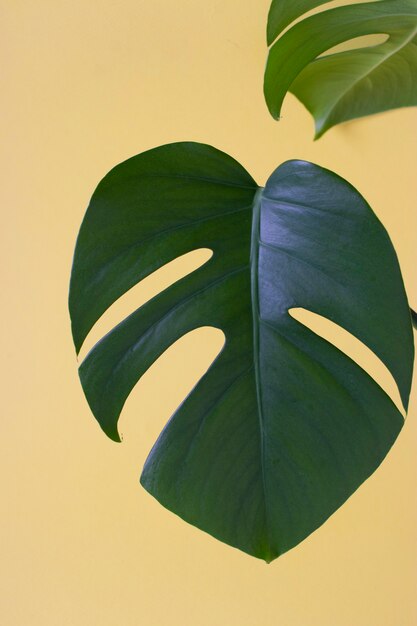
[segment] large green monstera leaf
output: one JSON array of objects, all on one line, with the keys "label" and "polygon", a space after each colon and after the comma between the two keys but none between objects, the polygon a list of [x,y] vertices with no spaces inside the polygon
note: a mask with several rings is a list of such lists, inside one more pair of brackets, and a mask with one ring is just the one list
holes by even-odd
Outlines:
[{"label": "large green monstera leaf", "polygon": [[140,280],[179,255],[201,248],[210,248],[214,255],[201,267],[173,284],[122,321],[92,349],[80,367],[81,382],[92,412],[107,435],[118,442],[117,422],[123,405],[139,378],[174,341],[193,329],[207,325],[223,330],[226,338],[223,350],[164,428],[146,462],[140,482],[158,501],[187,521],[227,543],[268,562],[296,545],[327,519],[380,464],[403,426],[403,417],[392,401],[368,374],[337,348],[294,319],[288,311],[297,306],[331,319],[361,340],[387,365],[398,385],[402,400],[407,407],[412,373],[413,347],[410,314],[396,255],[384,228],[359,193],[336,174],[305,161],[289,161],[278,167],[262,189],[234,159],[210,146],[194,143],[174,143],[145,152],[115,167],[98,185],[83,221],[76,246],[70,293],[70,309],[77,351],[93,325],[114,301]]},{"label": "large green monstera leaf", "polygon": [[[305,18],[291,27],[276,41],[277,37],[295,20],[314,8],[326,4],[326,0],[273,0],[268,17],[267,37],[270,48],[265,75],[264,90],[267,105],[273,117],[279,118],[284,97],[289,90],[304,104],[315,118],[316,139],[333,126],[348,120],[396,108],[417,105],[417,0],[377,0],[372,2],[348,5],[326,10]],[[372,34],[384,34],[388,36],[387,40],[377,45],[322,55],[333,47],[358,37]]]}]

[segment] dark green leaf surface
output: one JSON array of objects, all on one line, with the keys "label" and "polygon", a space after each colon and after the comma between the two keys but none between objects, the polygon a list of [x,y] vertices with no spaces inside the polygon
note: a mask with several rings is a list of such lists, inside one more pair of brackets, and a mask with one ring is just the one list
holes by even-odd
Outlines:
[{"label": "dark green leaf surface", "polygon": [[116,299],[138,281],[177,256],[201,247],[213,249],[213,256],[205,265],[175,283],[129,316],[95,346],[80,367],[80,377],[92,411],[106,434],[119,441],[117,422],[123,404],[138,379],[171,344],[189,330],[208,325],[222,329],[227,339],[223,350],[167,424],[148,457],[141,478],[142,485],[168,509],[221,540],[269,562],[301,541],[328,518],[380,464],[402,427],[403,417],[385,392],[351,359],[290,316],[291,307],[302,307],[329,318],[358,337],[376,353],[392,372],[407,406],[412,372],[413,347],[410,315],[396,256],[385,230],[361,196],[339,176],[309,163],[291,160],[278,168],[261,190],[243,168],[229,156],[206,145],[182,142],[153,149],[119,165],[103,179],[93,196],[79,234],[72,273],[70,306],[75,344],[79,348],[93,324]]},{"label": "dark green leaf surface", "polygon": [[[373,2],[355,4],[322,11],[295,24],[274,43],[270,50],[265,74],[264,91],[268,108],[274,118],[279,118],[284,97],[289,90],[301,101],[315,118],[316,139],[333,126],[348,120],[396,108],[417,105],[417,0],[378,0]],[[312,9],[324,3],[319,0],[274,0],[271,6],[267,32],[270,45],[292,21]],[[388,40],[377,45],[320,56],[335,46],[360,36],[386,33]]]}]

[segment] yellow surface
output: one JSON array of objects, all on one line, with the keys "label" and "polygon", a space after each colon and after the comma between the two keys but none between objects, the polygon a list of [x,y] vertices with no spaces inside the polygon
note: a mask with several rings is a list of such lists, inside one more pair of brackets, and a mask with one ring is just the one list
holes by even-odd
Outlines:
[{"label": "yellow surface", "polygon": [[[186,139],[208,142],[238,158],[261,184],[277,165],[290,157],[308,159],[341,173],[363,193],[386,226],[396,247],[411,301],[417,306],[415,270],[417,240],[416,195],[417,119],[415,110],[402,110],[339,127],[314,144],[311,118],[293,98],[288,96],[280,124],[270,119],[262,98],[262,75],[265,59],[264,29],[269,0],[3,0],[2,5],[2,156],[2,349],[1,526],[0,623],[5,626],[408,626],[417,624],[416,484],[417,456],[416,387],[406,428],[383,465],[319,531],[269,566],[221,543],[185,523],[156,503],[137,483],[144,459],[165,421],[219,348],[222,339],[210,328],[199,331],[171,349],[143,379],[129,399],[120,424],[125,441],[118,445],[105,438],[91,415],[78,382],[66,302],[71,259],[75,239],[88,199],[99,179],[116,163],[157,144]],[[198,260],[196,255],[164,270],[126,298],[106,319],[109,325]]]}]

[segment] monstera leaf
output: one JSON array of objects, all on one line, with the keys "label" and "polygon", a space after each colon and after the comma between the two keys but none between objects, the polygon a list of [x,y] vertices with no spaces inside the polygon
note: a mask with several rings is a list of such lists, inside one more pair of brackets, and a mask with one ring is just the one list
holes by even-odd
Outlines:
[{"label": "monstera leaf", "polygon": [[[315,120],[316,139],[334,125],[348,120],[388,110],[417,104],[417,0],[383,0],[338,7],[320,12],[304,19],[291,27],[274,43],[275,39],[295,20],[308,11],[325,3],[325,0],[273,0],[268,18],[267,37],[270,48],[265,74],[264,91],[267,104],[273,118],[279,118],[283,100],[288,91],[292,92],[312,114]],[[320,56],[335,46],[358,37],[372,34],[384,34],[389,37],[381,44]]]},{"label": "monstera leaf", "polygon": [[118,442],[117,422],[125,400],[140,377],[170,345],[187,332],[204,325],[224,330],[226,346],[166,425],[146,461],[141,480],[143,486],[168,509],[221,540],[268,562],[292,547],[321,525],[380,464],[403,426],[403,416],[383,390],[350,358],[289,315],[292,307],[301,307],[326,317],[347,329],[373,350],[392,372],[406,407],[412,375],[413,348],[410,315],[397,259],[386,232],[363,198],[348,183],[331,172],[307,162],[291,161],[279,166],[262,189],[233,158],[209,146],[195,143],[177,143],[150,150],[115,167],[100,183],[91,200],[78,237],[71,280],[70,305],[75,345],[79,349],[91,327],[111,304],[136,283],[177,256],[202,247],[213,250],[212,259],[137,309],[96,345],[80,366],[80,377],[89,405],[104,432]]}]

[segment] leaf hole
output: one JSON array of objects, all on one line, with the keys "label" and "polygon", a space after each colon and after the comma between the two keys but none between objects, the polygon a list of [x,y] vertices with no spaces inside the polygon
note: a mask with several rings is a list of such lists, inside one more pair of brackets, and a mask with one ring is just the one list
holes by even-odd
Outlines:
[{"label": "leaf hole", "polygon": [[324,53],[318,58],[322,58],[329,55],[347,51],[352,50],[363,48],[369,48],[374,47],[380,45],[384,43],[389,39],[389,35],[385,34],[371,34],[352,38],[345,41],[331,48]]},{"label": "leaf hole", "polygon": [[405,418],[405,413],[396,382],[391,373],[385,365],[374,352],[347,330],[327,318],[300,307],[289,309],[290,316],[305,326],[317,335],[331,343],[349,357],[370,376],[383,390],[391,399]]},{"label": "leaf hole", "polygon": [[139,282],[124,294],[110,306],[94,325],[85,340],[79,354],[79,362],[81,362],[95,344],[125,318],[156,295],[208,262],[213,255],[213,250],[206,248],[200,248],[180,256],[164,265]]},{"label": "leaf hole", "polygon": [[185,334],[168,348],[143,375],[132,390],[124,406],[119,423],[119,432],[124,433],[125,440],[131,442],[136,454],[138,441],[146,454],[154,443],[167,422],[167,416],[171,416],[192,390],[206,372],[225,346],[225,336],[222,330],[209,326],[204,326]]}]

